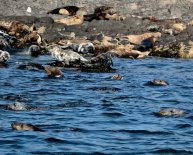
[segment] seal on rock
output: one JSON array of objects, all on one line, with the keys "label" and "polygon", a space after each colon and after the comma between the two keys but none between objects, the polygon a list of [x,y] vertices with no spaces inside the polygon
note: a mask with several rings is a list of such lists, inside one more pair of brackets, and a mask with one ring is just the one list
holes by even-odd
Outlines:
[{"label": "seal on rock", "polygon": [[67,65],[71,65],[72,63],[79,62],[87,62],[88,60],[83,57],[79,54],[71,50],[66,50],[62,49],[59,45],[52,45],[48,47],[48,49],[51,53],[54,58],[58,61],[62,61],[63,62]]},{"label": "seal on rock", "polygon": [[57,23],[59,23],[67,25],[79,25],[83,23],[84,21],[84,15],[86,14],[86,10],[83,8],[82,8],[78,10],[76,14],[76,15],[65,18],[64,18],[53,20]]},{"label": "seal on rock", "polygon": [[60,7],[47,12],[47,14],[55,14],[68,15],[72,16],[76,15],[77,12],[80,8],[76,6],[63,6],[65,7]]}]

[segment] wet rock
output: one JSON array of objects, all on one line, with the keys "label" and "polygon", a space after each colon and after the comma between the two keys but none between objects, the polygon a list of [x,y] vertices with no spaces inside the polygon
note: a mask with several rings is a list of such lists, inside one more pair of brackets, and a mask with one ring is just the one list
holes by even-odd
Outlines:
[{"label": "wet rock", "polygon": [[154,81],[149,81],[143,85],[147,86],[165,86],[169,85],[169,83],[163,80],[157,79],[152,80]]},{"label": "wet rock", "polygon": [[185,111],[181,109],[169,108],[165,108],[167,109],[163,109],[156,113],[157,116],[180,116],[185,114]]},{"label": "wet rock", "polygon": [[97,56],[90,59],[90,61],[82,63],[81,65],[81,69],[95,69],[93,70],[98,69],[111,69],[111,67],[113,64],[112,58],[111,54],[107,52],[108,53],[104,53],[97,55]]},{"label": "wet rock", "polygon": [[28,124],[20,122],[13,122],[11,125],[12,129],[17,130],[24,130],[35,131],[39,131],[43,132],[45,130],[43,130],[38,127],[31,124]]},{"label": "wet rock", "polygon": [[163,44],[165,45],[154,46],[154,47],[150,54],[148,55],[153,56],[161,57],[172,58],[193,58],[193,45],[185,44],[182,42],[173,42],[175,43]]}]

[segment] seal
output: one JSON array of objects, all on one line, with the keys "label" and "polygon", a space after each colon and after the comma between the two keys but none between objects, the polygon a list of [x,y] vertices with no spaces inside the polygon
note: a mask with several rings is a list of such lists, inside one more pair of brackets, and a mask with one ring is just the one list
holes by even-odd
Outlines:
[{"label": "seal", "polygon": [[76,14],[76,15],[65,18],[58,19],[54,20],[54,22],[63,24],[68,25],[79,25],[83,23],[84,21],[84,15],[87,13],[85,9],[83,8],[82,8],[78,10]]},{"label": "seal", "polygon": [[122,36],[122,38],[127,38],[128,39],[130,43],[138,45],[141,44],[142,41],[149,38],[152,38],[154,42],[158,40],[161,36],[161,33],[159,32],[149,32],[139,35],[134,35]]},{"label": "seal", "polygon": [[33,124],[28,124],[20,122],[13,122],[11,125],[12,129],[17,130],[24,130],[39,131],[43,132],[45,131],[41,129],[36,126],[32,125]]},{"label": "seal", "polygon": [[165,86],[169,85],[169,83],[163,80],[157,79],[152,80],[154,81],[149,81],[143,85],[147,86]]},{"label": "seal", "polygon": [[10,54],[6,51],[0,50],[0,64],[6,64],[6,63],[10,58]]},{"label": "seal", "polygon": [[48,76],[49,77],[59,77],[63,76],[63,74],[60,69],[59,69],[55,67],[46,66],[45,68],[44,66],[44,69],[46,72]]},{"label": "seal", "polygon": [[167,108],[165,109],[161,109],[159,112],[155,113],[155,115],[160,116],[180,116],[186,113],[184,112],[186,111],[179,109],[171,108]]},{"label": "seal", "polygon": [[42,109],[42,108],[30,105],[28,105],[24,103],[18,102],[13,102],[15,103],[11,103],[5,106],[7,107],[5,108],[6,110],[19,111],[34,110],[38,110]]},{"label": "seal", "polygon": [[79,53],[86,54],[90,54],[88,53],[93,54],[95,49],[95,48],[93,44],[94,43],[89,42],[88,43],[76,44],[72,44],[68,47]]},{"label": "seal", "polygon": [[77,12],[80,8],[76,6],[63,6],[65,7],[60,7],[47,12],[47,14],[55,14],[68,15],[72,16],[76,15]]},{"label": "seal", "polygon": [[93,14],[89,14],[84,16],[85,17],[84,20],[87,21],[91,22],[93,20],[124,20],[125,18],[125,17],[118,15],[116,11],[112,8],[114,7],[106,6],[102,6],[95,8],[95,9]]},{"label": "seal", "polygon": [[83,57],[79,54],[71,50],[67,50],[69,49],[65,50],[60,47],[62,46],[56,45],[50,45],[48,48],[48,49],[52,55],[57,61],[61,61],[65,63],[67,65],[71,65],[72,63],[79,62],[79,63],[82,62],[87,62],[88,60]]},{"label": "seal", "polygon": [[122,80],[123,78],[120,74],[116,74],[112,76],[112,79],[117,80]]}]

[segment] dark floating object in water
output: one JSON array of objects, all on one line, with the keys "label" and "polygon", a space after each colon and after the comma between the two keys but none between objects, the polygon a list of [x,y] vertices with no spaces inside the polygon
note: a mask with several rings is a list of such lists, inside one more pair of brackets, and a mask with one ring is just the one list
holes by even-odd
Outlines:
[{"label": "dark floating object in water", "polygon": [[46,66],[45,68],[44,66],[44,69],[46,72],[48,76],[49,77],[59,77],[63,76],[63,74],[60,69],[59,69],[55,67]]},{"label": "dark floating object in water", "polygon": [[24,130],[39,131],[43,131],[41,132],[45,131],[31,124],[28,124],[20,122],[13,122],[11,125],[12,129],[17,130]]},{"label": "dark floating object in water", "polygon": [[116,74],[112,76],[112,79],[118,80],[122,80],[123,78],[120,74]]},{"label": "dark floating object in water", "polygon": [[169,85],[169,83],[163,80],[157,79],[152,80],[154,81],[149,81],[143,85],[147,86],[165,86]]}]

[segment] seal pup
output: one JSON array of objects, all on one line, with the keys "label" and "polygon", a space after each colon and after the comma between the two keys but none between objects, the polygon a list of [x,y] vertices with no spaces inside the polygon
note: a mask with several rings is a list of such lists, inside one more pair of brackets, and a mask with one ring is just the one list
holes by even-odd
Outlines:
[{"label": "seal pup", "polygon": [[49,77],[59,77],[63,76],[63,74],[60,69],[59,69],[55,67],[46,66],[45,68],[44,66],[44,69],[46,72],[48,76]]},{"label": "seal pup", "polygon": [[11,125],[12,129],[17,130],[26,130],[35,131],[39,131],[43,132],[45,131],[31,124],[28,124],[20,122],[13,122]]}]

